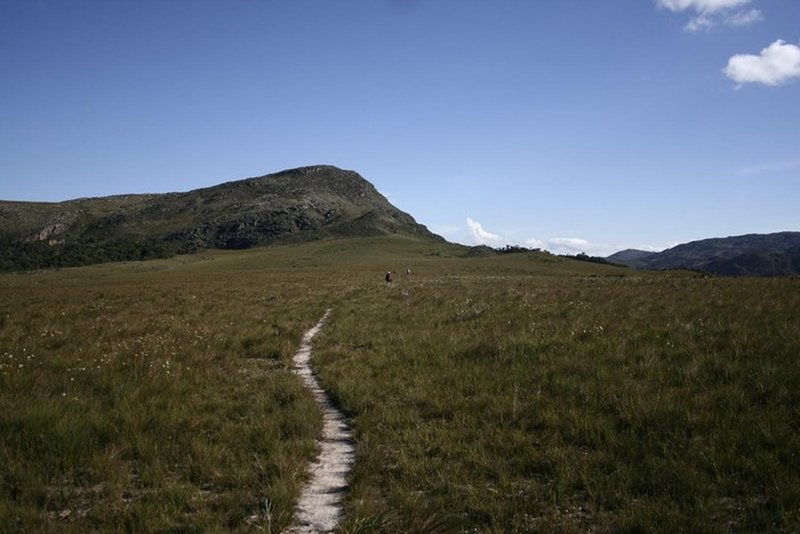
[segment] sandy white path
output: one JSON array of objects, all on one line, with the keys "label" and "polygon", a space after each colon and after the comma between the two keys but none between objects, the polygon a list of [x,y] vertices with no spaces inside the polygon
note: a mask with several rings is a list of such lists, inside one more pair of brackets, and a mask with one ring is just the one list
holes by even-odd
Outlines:
[{"label": "sandy white path", "polygon": [[334,531],[340,519],[342,512],[341,499],[347,487],[347,477],[351,470],[355,456],[352,431],[347,424],[344,416],[332,403],[314,376],[310,365],[311,343],[314,336],[320,331],[331,311],[329,308],[315,326],[305,333],[300,347],[294,356],[294,372],[301,376],[307,388],[312,392],[323,412],[323,431],[318,443],[320,451],[318,458],[309,467],[310,479],[297,504],[294,524],[285,532],[289,534],[322,533]]}]

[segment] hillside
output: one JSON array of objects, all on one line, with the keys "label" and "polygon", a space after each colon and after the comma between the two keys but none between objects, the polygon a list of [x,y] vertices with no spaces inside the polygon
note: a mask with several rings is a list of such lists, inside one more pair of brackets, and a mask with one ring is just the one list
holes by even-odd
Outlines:
[{"label": "hillside", "polygon": [[657,253],[653,252],[635,249],[627,249],[611,255],[606,258],[610,262],[636,268],[641,268],[645,267],[647,258]]},{"label": "hillside", "polygon": [[727,276],[788,276],[800,274],[800,232],[781,232],[769,234],[751,234],[722,238],[706,239],[682,244],[658,253],[636,254],[644,252],[630,250],[622,251],[608,257],[609,261],[637,268],[652,269],[694,269]]},{"label": "hillside", "polygon": [[44,203],[0,201],[0,269],[7,270],[162,257],[208,248],[237,249],[281,243],[308,241],[329,237],[362,237],[397,234],[441,241],[441,238],[392,205],[366,180],[355,172],[342,170],[332,166],[310,166],[181,193],[125,195],[97,198],[85,198],[55,203]]}]

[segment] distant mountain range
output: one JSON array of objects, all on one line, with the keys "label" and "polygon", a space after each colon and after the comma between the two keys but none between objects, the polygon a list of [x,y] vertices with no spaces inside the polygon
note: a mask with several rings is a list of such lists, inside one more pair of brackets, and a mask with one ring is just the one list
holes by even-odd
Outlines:
[{"label": "distant mountain range", "polygon": [[322,165],[299,168],[182,193],[124,195],[96,198],[85,198],[54,203],[0,201],[0,271],[162,257],[207,248],[238,249],[262,245],[306,241],[328,237],[369,236],[399,234],[439,241],[443,239],[388,202],[372,184],[356,173],[331,166]]},{"label": "distant mountain range", "polygon": [[[360,237],[390,235],[403,235],[440,242],[445,240],[395,207],[358,173],[325,165],[298,168],[181,193],[123,195],[71,200],[56,203],[0,201],[0,271],[89,264],[107,261],[136,260],[163,257],[209,248],[239,249],[265,245],[308,241],[332,237]],[[757,234],[693,241],[658,253],[631,249],[608,256],[608,261],[641,269],[693,269],[727,276],[788,276],[800,274],[800,231],[761,235]],[[480,247],[467,254],[480,254]]]},{"label": "distant mountain range", "polygon": [[800,276],[800,232],[781,232],[769,234],[751,234],[731,237],[706,239],[679,245],[658,253],[632,249],[623,250],[607,257],[608,261],[640,269],[692,269],[725,276]]}]

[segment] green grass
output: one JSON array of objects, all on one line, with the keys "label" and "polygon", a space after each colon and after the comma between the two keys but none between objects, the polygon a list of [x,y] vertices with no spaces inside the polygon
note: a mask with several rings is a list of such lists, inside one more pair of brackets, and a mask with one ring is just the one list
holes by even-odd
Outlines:
[{"label": "green grass", "polygon": [[[288,522],[303,470],[313,453],[321,421],[312,400],[287,368],[304,329],[322,313],[325,298],[307,290],[302,280],[279,279],[257,271],[246,277],[227,272],[203,272],[197,263],[162,262],[157,264],[132,264],[3,277],[0,342],[0,525],[19,530],[57,529],[123,529],[131,531],[242,528],[269,520],[278,527]],[[274,517],[265,517],[265,498]]]},{"label": "green grass", "polygon": [[[234,252],[214,252],[163,260],[0,276],[0,531],[160,531],[279,530],[287,525],[322,421],[312,399],[288,368],[301,336],[330,306],[334,313],[315,341],[314,361],[326,386],[351,419],[357,435],[357,459],[341,532],[716,531],[796,531],[800,526],[800,321],[800,281],[789,279],[704,279],[688,273],[642,273],[533,253],[466,259],[461,248],[402,239],[367,238]],[[397,270],[393,286],[385,287],[382,276],[388,268]]]},{"label": "green grass", "polygon": [[325,382],[354,420],[359,450],[349,511],[352,526],[363,516],[375,518],[388,530],[425,531],[416,524],[437,520],[443,531],[472,530],[499,532],[608,530],[613,531],[794,531],[800,524],[800,468],[797,407],[800,400],[800,294],[797,280],[713,280],[673,275],[614,277],[502,275],[412,279],[377,298],[369,289],[341,304],[318,342],[317,358]]}]

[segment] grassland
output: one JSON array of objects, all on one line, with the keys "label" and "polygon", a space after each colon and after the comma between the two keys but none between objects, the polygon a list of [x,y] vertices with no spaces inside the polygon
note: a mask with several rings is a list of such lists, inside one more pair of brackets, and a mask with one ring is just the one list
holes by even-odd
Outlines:
[{"label": "grassland", "polygon": [[[800,526],[800,281],[793,279],[705,279],[689,273],[641,273],[532,253],[469,259],[454,247],[399,239],[358,239],[37,273],[0,275],[0,531],[155,531],[278,531],[287,524],[321,423],[316,407],[287,366],[302,334],[330,306],[334,313],[315,343],[314,358],[324,384],[350,417],[357,436],[357,457],[342,532],[717,531],[796,531]],[[384,286],[381,275],[389,268],[398,270],[391,288]]]}]

